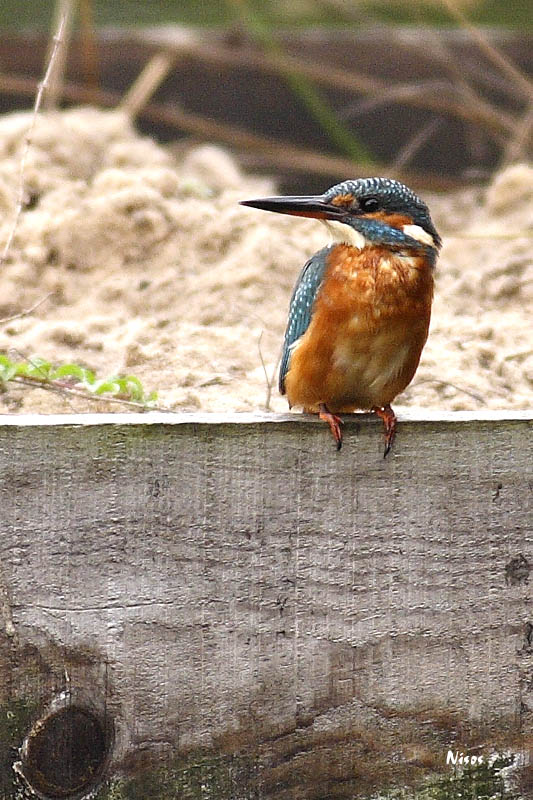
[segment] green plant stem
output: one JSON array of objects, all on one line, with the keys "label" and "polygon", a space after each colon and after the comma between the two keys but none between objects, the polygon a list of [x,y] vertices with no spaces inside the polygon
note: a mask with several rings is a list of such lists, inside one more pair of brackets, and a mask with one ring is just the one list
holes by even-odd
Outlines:
[{"label": "green plant stem", "polygon": [[276,59],[279,65],[279,71],[295,94],[329,137],[330,141],[343,153],[355,161],[369,167],[375,165],[375,161],[370,151],[353,132],[339,120],[335,112],[308,78],[291,70],[286,64],[285,53],[268,25],[256,10],[251,7],[246,0],[225,0],[228,4],[237,10],[239,18],[250,34],[261,43],[267,52]]}]

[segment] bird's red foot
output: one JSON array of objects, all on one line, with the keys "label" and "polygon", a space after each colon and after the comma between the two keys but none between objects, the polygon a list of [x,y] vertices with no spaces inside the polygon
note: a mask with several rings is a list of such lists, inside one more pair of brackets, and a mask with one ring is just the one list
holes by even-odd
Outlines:
[{"label": "bird's red foot", "polygon": [[385,442],[384,459],[391,450],[396,435],[397,419],[395,413],[390,405],[388,404],[382,408],[378,407],[374,407],[372,411],[383,420],[385,431]]},{"label": "bird's red foot", "polygon": [[319,418],[327,422],[329,426],[336,443],[337,450],[340,450],[342,445],[342,433],[341,428],[342,420],[336,415],[332,414],[324,403],[320,403],[319,406]]}]

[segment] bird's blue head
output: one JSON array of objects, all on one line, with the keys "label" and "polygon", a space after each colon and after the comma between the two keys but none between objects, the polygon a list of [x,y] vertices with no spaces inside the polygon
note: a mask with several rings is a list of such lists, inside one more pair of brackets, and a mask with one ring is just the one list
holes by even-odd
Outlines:
[{"label": "bird's blue head", "polygon": [[434,258],[441,244],[441,240],[433,224],[426,204],[411,190],[401,182],[388,178],[375,177],[347,180],[334,186],[321,195],[276,197],[247,201],[241,204],[265,210],[320,219],[326,222],[338,240],[360,247],[381,244],[394,249],[423,249]]}]

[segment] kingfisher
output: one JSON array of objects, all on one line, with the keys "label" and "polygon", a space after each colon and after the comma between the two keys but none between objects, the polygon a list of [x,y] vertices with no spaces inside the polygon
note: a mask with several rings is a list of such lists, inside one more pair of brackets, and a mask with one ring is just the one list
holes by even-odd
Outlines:
[{"label": "kingfisher", "polygon": [[271,197],[242,201],[242,205],[264,210],[322,220],[330,231],[331,243],[312,256],[303,267],[292,294],[280,365],[279,390],[287,396],[289,407],[301,407],[306,413],[317,413],[329,426],[339,451],[342,445],[341,414],[361,410],[372,411],[383,421],[385,441],[384,457],[390,452],[396,433],[397,418],[390,404],[413,380],[428,335],[434,286],[433,274],[441,242],[426,204],[410,189],[399,181],[381,176],[343,181],[320,195]]}]

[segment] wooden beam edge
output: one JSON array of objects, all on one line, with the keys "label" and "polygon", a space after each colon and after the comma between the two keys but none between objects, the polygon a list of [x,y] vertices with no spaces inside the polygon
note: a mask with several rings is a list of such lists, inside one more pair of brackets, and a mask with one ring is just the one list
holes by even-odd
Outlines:
[{"label": "wooden beam edge", "polygon": [[[0,415],[0,427],[18,427],[77,426],[86,427],[95,426],[178,425],[188,424],[201,425],[253,425],[273,423],[280,424],[319,424],[318,416],[298,413],[244,412],[219,413],[207,412],[163,412],[149,411],[142,413],[113,413]],[[508,422],[533,422],[533,408],[525,410],[507,409],[497,410],[451,411],[410,407],[398,407],[396,411],[400,423],[466,423],[489,422],[497,423]],[[370,412],[343,416],[346,421],[373,423],[377,419]]]}]

